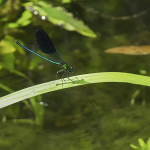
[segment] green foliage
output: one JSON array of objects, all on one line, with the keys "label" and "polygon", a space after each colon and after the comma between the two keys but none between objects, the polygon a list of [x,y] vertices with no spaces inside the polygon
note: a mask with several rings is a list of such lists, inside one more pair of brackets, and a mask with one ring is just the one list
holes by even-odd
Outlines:
[{"label": "green foliage", "polygon": [[14,42],[12,41],[12,37],[10,36],[5,36],[5,38],[4,39],[0,41],[0,46],[1,50],[0,51],[0,55],[11,53],[15,52],[16,48],[14,46]]},{"label": "green foliage", "polygon": [[4,64],[6,64],[10,69],[14,69],[14,67],[15,57],[13,53],[9,53],[11,54],[7,54],[3,55],[3,60]]},{"label": "green foliage", "polygon": [[38,67],[42,60],[42,58],[40,57],[33,57],[33,58],[30,62],[29,66],[29,70],[32,70]]},{"label": "green foliage", "polygon": [[29,7],[31,7],[32,4],[33,9],[37,11],[38,12],[40,16],[46,16],[50,22],[51,22],[56,25],[60,25],[60,26],[62,25],[66,30],[71,31],[76,31],[83,35],[91,37],[96,37],[96,36],[93,31],[88,28],[88,27],[84,25],[82,21],[78,21],[77,19],[74,19],[72,14],[64,11],[65,10],[61,7],[52,7],[52,5],[50,9],[50,6],[48,4],[42,1],[39,1],[37,4],[39,5],[34,5],[34,3],[28,2],[30,3],[25,3],[24,6]]},{"label": "green foliage", "polygon": [[6,69],[13,73],[26,79],[32,84],[34,83],[26,76],[26,75],[19,71],[15,69],[14,69],[6,64],[1,62],[0,61],[0,66],[1,66]]},{"label": "green foliage", "polygon": [[62,3],[71,3],[71,0],[62,0]]},{"label": "green foliage", "polygon": [[15,22],[17,23],[10,23],[8,24],[8,28],[15,28],[29,25],[31,22],[31,20],[30,20],[32,16],[32,15],[31,11],[27,10],[25,10],[22,14],[22,16]]},{"label": "green foliage", "polygon": [[147,141],[147,142],[146,144],[142,138],[139,138],[138,140],[140,147],[136,146],[132,144],[129,145],[134,149],[141,150],[150,150],[150,137]]},{"label": "green foliage", "polygon": [[0,0],[0,5],[3,1],[4,0]]},{"label": "green foliage", "polygon": [[1,88],[6,91],[10,93],[14,92],[13,91],[13,90],[6,86],[0,83],[0,88]]}]

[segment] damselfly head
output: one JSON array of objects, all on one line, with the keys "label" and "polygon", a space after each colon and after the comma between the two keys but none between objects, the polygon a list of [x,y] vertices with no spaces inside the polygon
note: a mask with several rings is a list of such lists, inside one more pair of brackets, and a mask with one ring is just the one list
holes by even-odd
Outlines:
[{"label": "damselfly head", "polygon": [[69,72],[73,73],[73,67],[70,67]]}]

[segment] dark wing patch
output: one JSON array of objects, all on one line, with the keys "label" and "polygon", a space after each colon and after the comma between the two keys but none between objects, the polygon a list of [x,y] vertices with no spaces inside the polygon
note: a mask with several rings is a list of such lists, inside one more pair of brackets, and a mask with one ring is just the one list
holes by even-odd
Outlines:
[{"label": "dark wing patch", "polygon": [[37,31],[36,29],[35,36],[38,47],[42,50],[41,51],[47,54],[51,54],[56,52],[56,50],[50,38],[47,33],[43,30],[42,29],[38,29]]}]

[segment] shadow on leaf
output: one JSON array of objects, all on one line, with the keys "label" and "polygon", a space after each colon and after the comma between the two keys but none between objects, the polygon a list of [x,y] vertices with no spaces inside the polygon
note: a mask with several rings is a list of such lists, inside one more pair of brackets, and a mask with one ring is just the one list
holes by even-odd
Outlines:
[{"label": "shadow on leaf", "polygon": [[63,82],[61,83],[56,84],[56,86],[60,85],[69,84],[67,83],[78,84],[86,84],[90,83],[84,80],[85,79],[81,79],[75,78],[78,79],[74,81],[72,80],[73,81],[68,81],[64,83]]}]

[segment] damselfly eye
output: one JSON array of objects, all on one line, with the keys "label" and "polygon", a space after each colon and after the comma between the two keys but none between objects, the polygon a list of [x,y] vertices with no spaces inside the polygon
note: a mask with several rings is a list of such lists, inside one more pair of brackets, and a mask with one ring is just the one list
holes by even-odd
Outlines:
[{"label": "damselfly eye", "polygon": [[69,72],[72,72],[73,74],[73,67],[70,67]]}]

